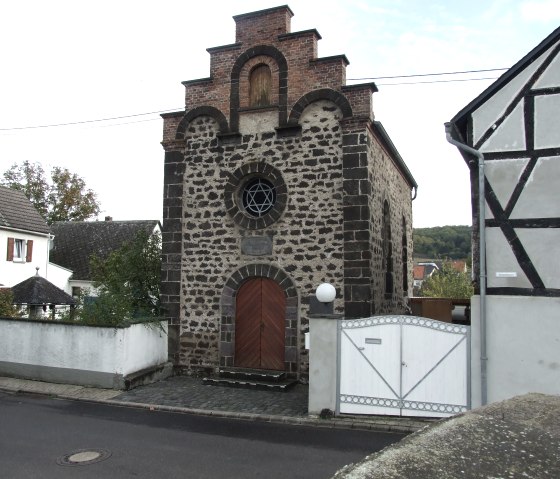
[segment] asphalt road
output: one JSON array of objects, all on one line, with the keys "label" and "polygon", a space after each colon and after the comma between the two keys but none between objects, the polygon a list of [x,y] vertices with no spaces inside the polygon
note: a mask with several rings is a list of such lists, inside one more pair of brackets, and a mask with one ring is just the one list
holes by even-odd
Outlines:
[{"label": "asphalt road", "polygon": [[38,478],[183,478],[329,478],[343,465],[361,460],[365,456],[401,439],[404,435],[354,430],[340,430],[234,420],[146,410],[56,399],[41,396],[0,393],[0,479]]}]

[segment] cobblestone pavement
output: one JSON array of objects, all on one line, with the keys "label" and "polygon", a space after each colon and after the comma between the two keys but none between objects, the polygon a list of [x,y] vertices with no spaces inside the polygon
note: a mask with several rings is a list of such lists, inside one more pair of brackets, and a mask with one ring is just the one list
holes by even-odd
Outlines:
[{"label": "cobblestone pavement", "polygon": [[107,404],[193,414],[197,414],[238,419],[333,428],[346,428],[410,433],[423,428],[433,420],[427,419],[384,416],[337,416],[326,420],[307,415],[308,395],[308,386],[299,383],[287,391],[271,391],[236,388],[203,384],[202,379],[185,376],[175,376],[152,384],[141,386],[127,392],[75,385],[59,384],[15,378],[0,377],[0,391],[15,394],[24,393],[43,394],[64,399],[91,401]]},{"label": "cobblestone pavement", "polygon": [[274,391],[247,389],[203,384],[202,379],[185,376],[174,376],[160,382],[139,387],[116,396],[112,400],[133,403],[153,404],[196,409],[270,415],[298,417],[307,417],[308,387],[302,384],[297,384],[287,391]]}]

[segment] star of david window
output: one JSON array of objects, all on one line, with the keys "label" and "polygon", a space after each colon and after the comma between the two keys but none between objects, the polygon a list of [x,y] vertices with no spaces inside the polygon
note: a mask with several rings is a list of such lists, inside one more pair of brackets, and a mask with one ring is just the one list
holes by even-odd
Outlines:
[{"label": "star of david window", "polygon": [[225,187],[224,196],[226,209],[231,218],[241,227],[254,230],[265,228],[279,220],[283,213],[287,203],[287,188],[280,171],[269,164],[264,162],[246,163],[232,173]]},{"label": "star of david window", "polygon": [[262,178],[257,177],[246,185],[243,191],[242,199],[243,205],[247,213],[255,217],[260,217],[262,216],[272,209],[276,201],[276,194],[274,186],[268,181]]}]

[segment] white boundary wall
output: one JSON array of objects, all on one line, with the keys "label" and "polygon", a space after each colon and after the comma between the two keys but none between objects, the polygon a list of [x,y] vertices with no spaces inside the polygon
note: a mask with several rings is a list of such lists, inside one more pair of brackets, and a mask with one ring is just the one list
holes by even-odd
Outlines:
[{"label": "white boundary wall", "polygon": [[[560,297],[495,296],[486,296],[487,340],[487,373],[488,403],[504,400],[515,396],[533,392],[547,394],[560,395]],[[481,402],[480,361],[480,305],[479,296],[473,296],[471,300],[471,376],[472,408],[479,407]]]},{"label": "white boundary wall", "polygon": [[0,319],[0,375],[20,377],[31,379],[108,388],[123,389],[127,377],[144,370],[165,364],[168,360],[167,337],[167,322],[161,322],[162,330],[155,324],[135,324],[126,328],[99,327],[85,326],[43,321]]}]

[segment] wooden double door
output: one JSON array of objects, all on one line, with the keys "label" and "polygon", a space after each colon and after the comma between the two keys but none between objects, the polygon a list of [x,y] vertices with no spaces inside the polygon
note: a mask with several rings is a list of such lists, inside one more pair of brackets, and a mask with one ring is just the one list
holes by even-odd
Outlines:
[{"label": "wooden double door", "polygon": [[263,277],[257,277],[248,280],[241,286],[238,292],[236,302],[235,345],[235,358],[234,363],[236,367],[279,370],[285,370],[285,332],[286,302],[284,292],[280,286],[274,281]]}]

